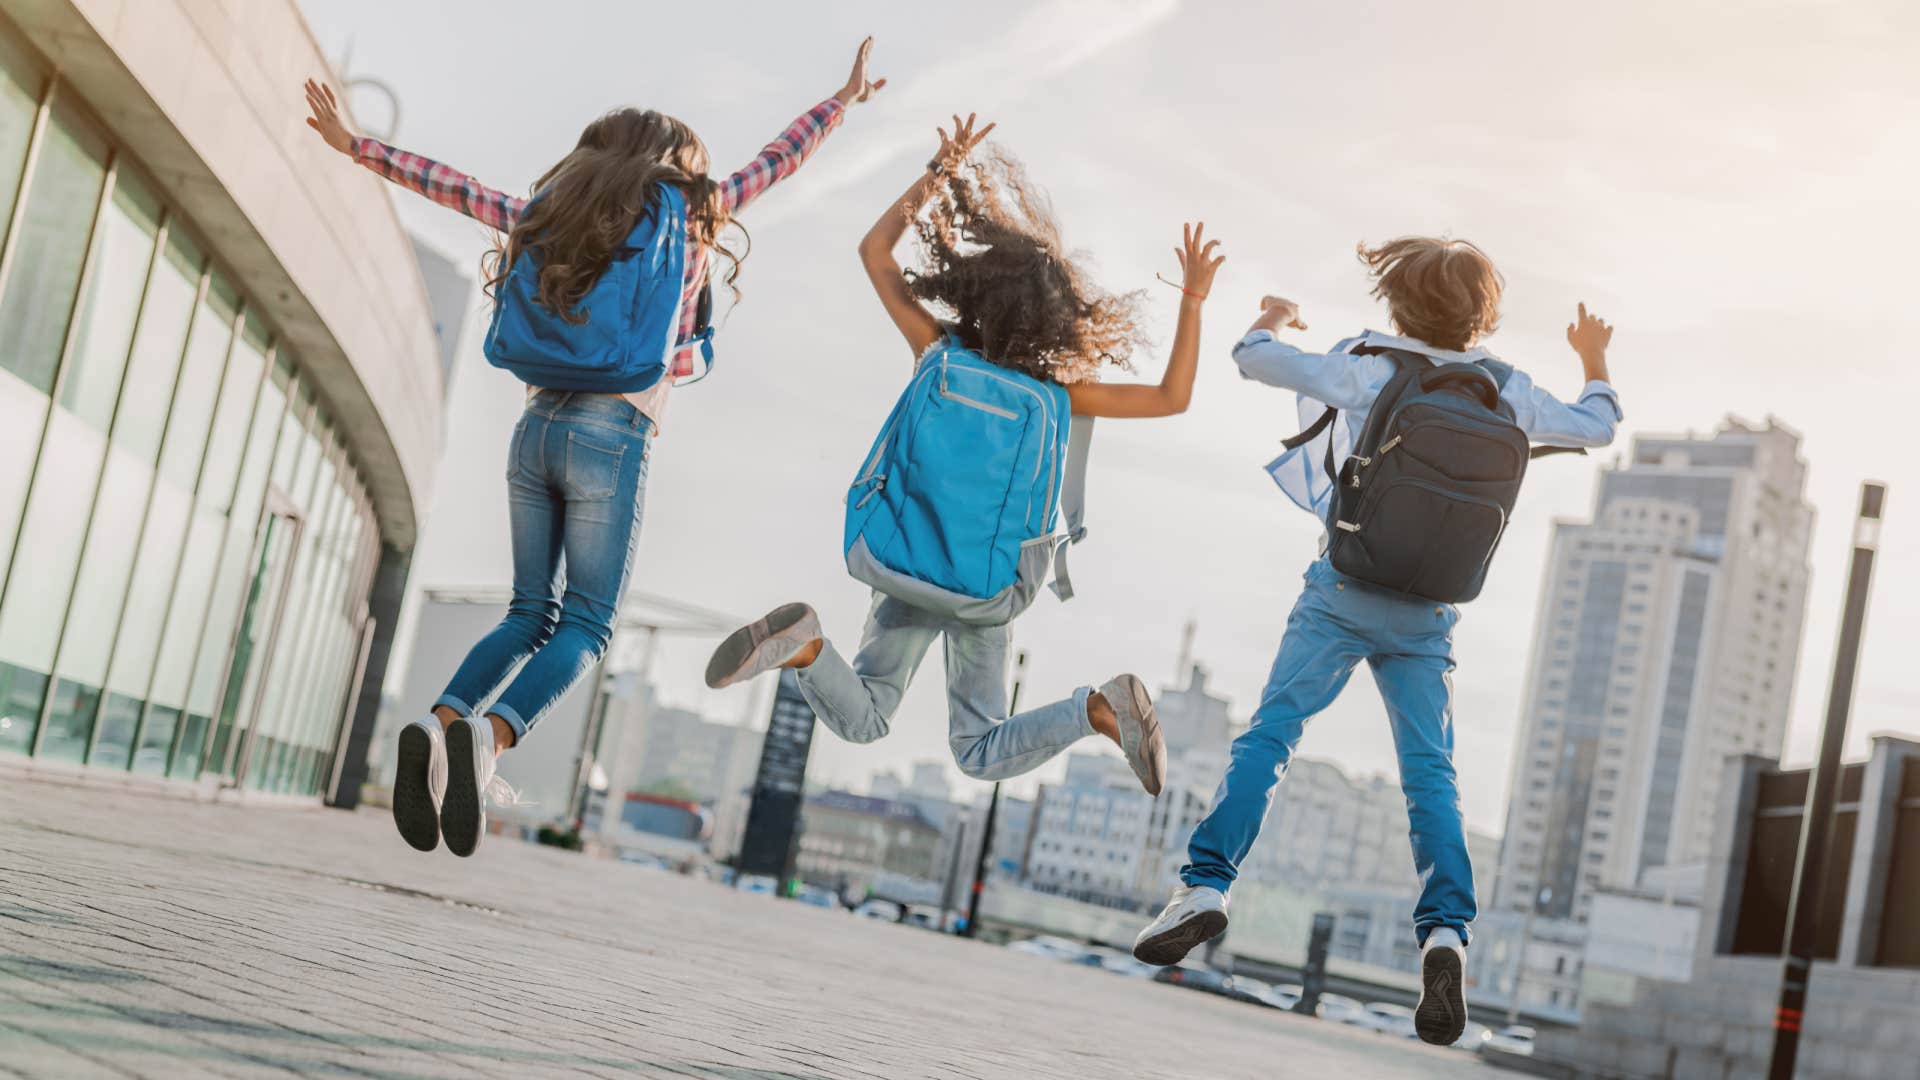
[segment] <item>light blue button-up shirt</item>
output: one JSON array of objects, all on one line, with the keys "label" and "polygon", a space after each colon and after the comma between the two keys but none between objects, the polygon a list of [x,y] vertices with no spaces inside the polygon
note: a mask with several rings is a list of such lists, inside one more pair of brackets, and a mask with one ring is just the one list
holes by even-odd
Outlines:
[{"label": "light blue button-up shirt", "polygon": [[[1332,353],[1310,353],[1280,341],[1267,329],[1252,330],[1233,347],[1233,355],[1243,377],[1297,392],[1301,427],[1309,426],[1330,406],[1341,410],[1335,422],[1313,440],[1283,454],[1266,467],[1287,497],[1324,520],[1333,486],[1323,466],[1330,439],[1336,463],[1345,460],[1375,401],[1398,369],[1387,355],[1353,353],[1358,346],[1396,349],[1423,356],[1434,364],[1471,363],[1496,358],[1483,347],[1463,351],[1441,350],[1416,339],[1370,331],[1338,343]],[[1576,449],[1609,445],[1623,416],[1616,391],[1606,381],[1588,381],[1576,402],[1569,404],[1538,387],[1527,374],[1516,368],[1500,393],[1513,410],[1516,422],[1534,444]]]}]

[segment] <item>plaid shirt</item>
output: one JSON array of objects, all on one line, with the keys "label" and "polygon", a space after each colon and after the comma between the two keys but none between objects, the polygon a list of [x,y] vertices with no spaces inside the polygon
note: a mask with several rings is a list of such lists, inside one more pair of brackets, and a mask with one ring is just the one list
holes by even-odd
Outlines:
[{"label": "plaid shirt", "polygon": [[[422,156],[401,150],[364,135],[352,141],[353,157],[362,165],[385,178],[500,231],[510,231],[528,201],[482,185],[468,175]],[[830,97],[798,118],[748,164],[719,183],[720,197],[728,215],[736,214],[781,179],[793,174],[844,117],[844,105]],[[694,244],[687,261],[680,308],[679,339],[687,343],[695,331],[698,297],[708,277],[708,249]],[[690,342],[677,349],[668,373],[678,380],[694,373],[696,348]]]}]

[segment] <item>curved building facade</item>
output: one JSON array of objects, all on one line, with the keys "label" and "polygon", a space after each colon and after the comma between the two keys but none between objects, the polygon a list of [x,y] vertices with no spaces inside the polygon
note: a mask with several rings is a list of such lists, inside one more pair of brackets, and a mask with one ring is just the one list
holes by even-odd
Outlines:
[{"label": "curved building facade", "polygon": [[132,774],[201,788],[354,799],[390,633],[440,440],[443,377],[430,304],[412,248],[377,180],[345,165],[305,129],[299,79],[329,68],[290,0],[0,0],[0,757],[36,769]]}]

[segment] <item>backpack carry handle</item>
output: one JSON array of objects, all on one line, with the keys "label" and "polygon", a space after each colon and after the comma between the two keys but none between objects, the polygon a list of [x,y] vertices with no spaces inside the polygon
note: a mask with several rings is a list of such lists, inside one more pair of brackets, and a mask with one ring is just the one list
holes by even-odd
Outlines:
[{"label": "backpack carry handle", "polygon": [[1435,367],[1419,375],[1419,385],[1424,392],[1447,386],[1456,386],[1477,396],[1488,409],[1497,408],[1501,389],[1495,377],[1478,364],[1466,363],[1450,363]]}]

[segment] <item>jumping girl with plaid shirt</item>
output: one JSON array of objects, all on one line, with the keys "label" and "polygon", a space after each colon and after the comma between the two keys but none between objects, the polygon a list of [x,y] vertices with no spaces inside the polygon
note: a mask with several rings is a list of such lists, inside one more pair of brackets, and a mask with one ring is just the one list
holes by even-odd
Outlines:
[{"label": "jumping girl with plaid shirt", "polygon": [[798,118],[746,166],[722,180],[708,178],[708,151],[687,124],[655,111],[622,107],[588,124],[574,150],[534,183],[535,200],[512,197],[438,162],[354,133],[344,122],[332,89],[309,80],[305,88],[313,127],[328,145],[381,176],[478,220],[501,234],[490,263],[489,290],[496,295],[516,257],[536,242],[542,256],[538,301],[551,311],[573,313],[648,209],[648,194],[665,182],[685,197],[687,248],[676,339],[664,378],[631,395],[569,392],[530,386],[527,407],[513,434],[507,473],[514,567],[513,597],[506,617],[468,653],[430,714],[407,725],[399,735],[393,816],[404,839],[419,850],[432,850],[442,837],[456,855],[472,855],[484,830],[485,800],[510,801],[513,793],[493,775],[497,754],[516,744],[604,654],[638,541],[650,446],[674,381],[695,373],[713,250],[729,258],[728,285],[738,273],[740,257],[720,237],[740,210],[800,166],[842,119],[847,106],[865,101],[887,81],[868,77],[871,37],[862,43],[845,86]]}]

